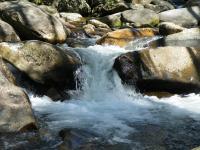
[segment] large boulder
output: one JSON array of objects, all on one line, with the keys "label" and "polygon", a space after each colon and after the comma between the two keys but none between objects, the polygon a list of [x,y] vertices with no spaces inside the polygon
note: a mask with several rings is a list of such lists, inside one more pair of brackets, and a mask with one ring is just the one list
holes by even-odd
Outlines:
[{"label": "large boulder", "polygon": [[159,15],[157,14],[153,11],[149,9],[139,9],[137,10],[128,10],[123,12],[122,14],[122,18],[124,22],[128,22],[132,24],[135,27],[141,27],[154,26],[158,24],[159,22]]},{"label": "large boulder", "polygon": [[200,15],[200,8],[197,6],[193,7],[191,7],[175,9],[163,12],[162,11],[159,15],[160,17],[160,21],[163,22],[172,22],[178,25],[180,25],[184,27],[186,27],[197,26],[200,20],[199,13]]},{"label": "large boulder", "polygon": [[200,48],[172,47],[162,47],[154,49],[147,49],[140,51],[136,51],[127,53],[120,56],[115,60],[114,67],[117,71],[123,82],[130,85],[135,85],[142,92],[165,92],[176,93],[183,94],[181,93],[200,92],[200,69],[199,71],[200,65]]},{"label": "large boulder", "polygon": [[188,29],[184,30],[181,32],[173,34],[167,36],[161,40],[161,45],[176,46],[194,47],[200,47],[200,29],[198,28],[190,28],[192,29]]},{"label": "large boulder", "polygon": [[0,43],[0,54],[3,58],[9,62],[21,71],[28,75],[30,78],[36,82],[43,84],[50,84],[61,85],[70,84],[72,83],[69,83],[74,81],[74,71],[79,67],[81,63],[79,59],[76,55],[76,54],[68,50],[63,50],[56,46],[52,45],[51,44],[39,41],[26,41],[28,42],[20,43]]},{"label": "large boulder", "polygon": [[0,109],[0,131],[1,133],[8,132],[16,132],[36,129],[37,127],[36,121],[33,114],[30,102],[27,95],[26,95],[22,89],[13,84],[14,80],[12,75],[5,64],[1,58],[0,61]]},{"label": "large boulder", "polygon": [[67,31],[60,21],[55,17],[49,14],[48,14],[35,5],[31,3],[23,1],[12,1],[10,2],[4,2],[0,3],[0,17],[5,21],[12,25],[18,33],[21,39],[25,40],[29,40],[38,39],[52,43],[64,43],[67,37]]},{"label": "large boulder", "polygon": [[0,21],[0,42],[15,42],[20,41],[20,39],[14,30],[12,26],[11,26],[7,23],[1,20]]},{"label": "large boulder", "polygon": [[124,29],[120,29],[115,31],[109,32],[101,38],[96,42],[97,44],[106,45],[104,44],[111,45],[116,45],[122,47],[124,47],[128,45],[128,43],[132,41],[137,38],[146,37],[151,37],[156,35],[157,33],[157,31],[151,28],[144,28],[136,29],[126,28]]}]

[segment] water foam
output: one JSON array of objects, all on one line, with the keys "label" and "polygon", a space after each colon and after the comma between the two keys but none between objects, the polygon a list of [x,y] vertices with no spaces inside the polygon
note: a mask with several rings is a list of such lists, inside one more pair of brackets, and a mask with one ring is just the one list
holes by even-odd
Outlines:
[{"label": "water foam", "polygon": [[71,128],[85,129],[104,137],[116,141],[125,142],[129,142],[127,137],[132,133],[137,132],[134,127],[134,124],[139,122],[144,123],[150,123],[159,124],[166,123],[176,124],[180,121],[182,122],[186,118],[191,118],[195,120],[200,120],[200,95],[191,94],[185,97],[175,96],[168,98],[159,99],[154,97],[143,96],[134,92],[134,90],[123,86],[119,77],[115,71],[112,68],[115,58],[122,53],[128,52],[125,49],[113,46],[97,46],[79,49],[73,49],[78,53],[79,53],[85,65],[81,69],[80,74],[78,74],[78,78],[82,80],[82,89],[79,90],[78,95],[72,95],[72,99],[70,101],[60,102],[53,102],[47,97],[38,98],[30,95],[31,102],[36,113],[42,116],[52,130],[59,130],[66,127]]}]

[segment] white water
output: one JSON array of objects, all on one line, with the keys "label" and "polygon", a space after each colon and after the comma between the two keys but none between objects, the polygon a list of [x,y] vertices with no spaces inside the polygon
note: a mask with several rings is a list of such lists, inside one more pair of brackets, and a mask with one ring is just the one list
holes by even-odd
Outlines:
[{"label": "white water", "polygon": [[62,102],[53,102],[47,97],[43,97],[41,98],[30,96],[33,107],[37,114],[46,115],[42,117],[46,120],[46,122],[52,130],[59,130],[67,127],[70,128],[86,129],[99,135],[108,138],[112,141],[129,142],[128,135],[134,132],[138,132],[133,128],[134,124],[139,122],[144,123],[148,123],[161,124],[170,122],[170,124],[181,122],[186,118],[191,118],[195,120],[200,120],[200,95],[191,94],[186,97],[175,96],[168,98],[159,99],[155,97],[151,97],[143,96],[134,92],[134,89],[129,89],[123,86],[120,79],[117,74],[112,68],[115,58],[121,54],[127,52],[127,50],[118,47],[110,46],[92,46],[92,47],[81,49],[76,49],[76,52],[79,53],[82,59],[85,64],[79,73],[77,78],[82,79],[83,89],[76,92],[70,101]]}]

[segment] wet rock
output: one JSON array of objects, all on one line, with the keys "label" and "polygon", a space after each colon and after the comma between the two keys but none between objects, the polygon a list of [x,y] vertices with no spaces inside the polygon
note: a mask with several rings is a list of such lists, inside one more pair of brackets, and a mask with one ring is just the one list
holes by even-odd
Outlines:
[{"label": "wet rock", "polygon": [[3,61],[4,60],[0,59],[0,109],[0,132],[16,132],[28,130],[33,130],[37,128],[36,120],[35,119],[32,110],[30,102],[27,95],[25,94],[23,90],[15,85],[14,84],[14,78]]},{"label": "wet rock", "polygon": [[162,11],[159,15],[160,17],[160,21],[163,22],[172,22],[178,25],[185,27],[197,26],[199,21],[200,21],[200,15],[199,17],[200,12],[200,8],[196,6],[197,7],[192,7],[182,8],[171,10],[163,12]]},{"label": "wet rock", "polygon": [[120,29],[112,32],[109,32],[101,38],[95,43],[103,45],[105,44],[112,45],[116,45],[122,47],[126,46],[127,44],[137,38],[146,37],[151,37],[156,35],[157,33],[157,31],[151,28],[145,28],[135,29],[128,28],[124,29]]},{"label": "wet rock", "polygon": [[[94,46],[96,41],[96,39],[92,38],[87,39],[89,38],[68,38],[67,41],[67,45],[74,48],[85,48],[90,46]],[[91,33],[91,36],[95,36],[96,35]]]},{"label": "wet rock", "polygon": [[142,92],[165,92],[182,94],[194,92],[200,92],[200,80],[199,75],[200,61],[199,63],[200,57],[200,50],[199,48],[173,47],[161,47],[154,49],[148,49],[140,51],[131,52],[124,54],[120,56],[115,60],[114,67],[123,81],[124,82],[130,85],[135,85]]},{"label": "wet rock", "polygon": [[91,35],[89,36],[95,35],[95,26],[91,24],[86,24],[88,25],[84,25],[83,28],[86,33],[86,34]]},{"label": "wet rock", "polygon": [[7,23],[1,20],[0,21],[0,42],[15,42],[20,41],[20,39],[14,30],[12,26],[11,26]]},{"label": "wet rock", "polygon": [[161,40],[161,45],[176,46],[194,47],[200,47],[200,29],[198,28],[190,28],[192,29],[188,29],[184,30],[181,32],[174,34],[169,35]]},{"label": "wet rock", "polygon": [[98,143],[98,137],[95,135],[86,131],[84,131],[73,129],[62,129],[59,134],[63,141],[64,142],[60,145],[58,147],[59,150],[69,150],[74,149],[89,150],[93,150],[102,149],[102,146]]},{"label": "wet rock", "polygon": [[23,1],[13,1],[11,2],[6,2],[0,3],[0,17],[14,27],[17,32],[22,40],[30,40],[37,39],[45,41],[52,43],[63,43],[66,39],[68,34],[66,29],[59,20],[55,17],[46,13],[46,12],[42,10],[35,5],[31,3]]},{"label": "wet rock", "polygon": [[153,11],[149,9],[140,9],[138,10],[129,10],[122,12],[122,18],[124,22],[128,22],[132,24],[135,27],[145,27],[154,26],[158,24],[159,22],[159,18],[158,14],[157,14]]},{"label": "wet rock", "polygon": [[160,23],[159,26],[159,33],[162,35],[168,35],[180,32],[186,29],[187,28],[184,28],[180,26],[170,22],[162,22],[164,23]]},{"label": "wet rock", "polygon": [[50,84],[61,85],[70,84],[70,82],[74,80],[74,71],[79,67],[81,63],[79,59],[76,55],[76,54],[68,50],[65,50],[65,51],[61,49],[56,46],[43,42],[39,41],[26,41],[28,42],[20,43],[1,43],[0,46],[0,53],[3,58],[8,61],[17,68],[21,71],[27,74],[30,78],[36,82],[43,84]]}]

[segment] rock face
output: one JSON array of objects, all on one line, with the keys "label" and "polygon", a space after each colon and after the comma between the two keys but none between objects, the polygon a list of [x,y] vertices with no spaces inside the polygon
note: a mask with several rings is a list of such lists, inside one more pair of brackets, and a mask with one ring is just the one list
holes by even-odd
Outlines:
[{"label": "rock face", "polygon": [[119,13],[117,13],[103,17],[100,18],[101,21],[107,24],[111,27],[121,27],[122,25],[121,16],[121,12]]},{"label": "rock face", "polygon": [[159,33],[162,35],[168,35],[180,32],[186,29],[187,28],[184,28],[180,26],[170,22],[164,22],[160,24],[159,25]]},{"label": "rock face", "polygon": [[130,42],[137,38],[146,37],[151,37],[156,35],[157,33],[157,31],[153,29],[149,28],[133,29],[128,28],[124,29],[120,29],[112,32],[109,32],[101,38],[95,43],[103,45],[105,44],[112,45],[116,45],[122,47],[124,47]]},{"label": "rock face", "polygon": [[25,73],[33,80],[39,83],[44,84],[53,84],[57,85],[57,84],[61,85],[70,84],[74,79],[74,71],[81,65],[80,61],[76,55],[72,52],[68,51],[64,51],[57,47],[53,45],[46,43],[38,41],[28,41],[24,43],[13,44],[9,43],[0,43],[0,53],[3,58],[8,61],[21,71]]},{"label": "rock face", "polygon": [[124,54],[120,56],[115,60],[114,67],[117,71],[122,80],[126,83],[130,85],[136,85],[140,91],[145,92],[157,92],[157,91],[161,92],[180,93],[200,92],[200,78],[199,74],[200,62],[200,49],[181,47],[162,47],[154,49],[148,49],[140,51],[131,52]]},{"label": "rock face", "polygon": [[173,9],[175,9],[175,7],[171,4],[168,2],[164,0],[152,0],[151,4],[145,4],[145,8],[151,9],[152,10],[156,12],[157,13]]},{"label": "rock face", "polygon": [[0,21],[0,42],[15,42],[20,41],[20,39],[14,30],[12,26],[11,26],[7,23],[1,20]]},{"label": "rock face", "polygon": [[31,105],[27,96],[23,91],[22,89],[18,87],[13,84],[13,78],[11,73],[10,73],[2,59],[0,59],[0,109],[0,132],[16,132],[34,129],[36,129],[36,121],[33,115],[32,108],[31,110]]},{"label": "rock face", "polygon": [[56,6],[59,11],[62,12],[68,12],[79,13],[83,15],[84,16],[86,16],[91,13],[91,9],[89,5],[87,4],[86,0],[59,0],[58,3],[58,5]]},{"label": "rock face", "polygon": [[160,18],[160,21],[163,22],[172,22],[178,25],[180,25],[184,27],[186,27],[197,26],[199,21],[200,21],[200,16],[199,18],[200,10],[200,9],[197,5],[196,7],[192,7],[176,9],[163,12],[159,14]]},{"label": "rock face", "polygon": [[31,3],[22,1],[13,1],[11,2],[4,2],[0,3],[0,17],[5,21],[12,25],[18,33],[21,39],[25,40],[29,40],[38,39],[52,43],[62,43],[66,40],[67,36],[67,31],[59,20],[51,15],[50,15],[46,13],[35,5]]},{"label": "rock face", "polygon": [[199,47],[200,45],[200,29],[198,28],[190,28],[192,29],[188,29],[184,30],[181,32],[174,34],[169,35],[166,37],[161,41],[161,45],[176,46],[194,47]]},{"label": "rock face", "polygon": [[124,22],[126,22],[133,23],[131,24],[135,27],[139,27],[154,26],[158,24],[159,22],[159,17],[154,11],[147,9],[140,9],[138,10],[128,10],[123,12],[122,15],[122,20],[123,18]]},{"label": "rock face", "polygon": [[126,10],[131,9],[132,4],[130,0],[97,0],[97,2],[94,2],[93,5],[92,13],[97,16],[103,16],[112,14],[120,12]]}]

